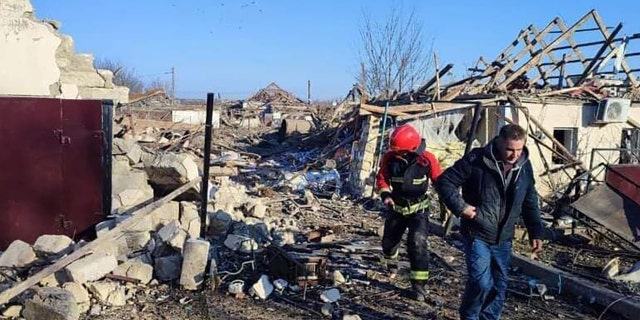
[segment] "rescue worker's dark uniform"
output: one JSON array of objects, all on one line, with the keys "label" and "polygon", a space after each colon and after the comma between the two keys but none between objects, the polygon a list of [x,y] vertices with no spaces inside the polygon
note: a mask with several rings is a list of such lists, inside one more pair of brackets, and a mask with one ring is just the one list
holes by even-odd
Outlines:
[{"label": "rescue worker's dark uniform", "polygon": [[377,176],[377,188],[383,201],[390,197],[394,203],[388,207],[388,216],[385,222],[382,244],[383,253],[387,259],[396,259],[403,234],[408,227],[407,249],[411,267],[411,278],[414,291],[418,300],[423,300],[426,293],[424,286],[429,276],[429,258],[427,238],[428,234],[429,200],[427,196],[427,192],[430,182],[434,183],[440,174],[441,169],[435,156],[428,151],[424,151],[424,142],[419,138],[422,146],[412,151],[403,150],[402,144],[383,156]]}]

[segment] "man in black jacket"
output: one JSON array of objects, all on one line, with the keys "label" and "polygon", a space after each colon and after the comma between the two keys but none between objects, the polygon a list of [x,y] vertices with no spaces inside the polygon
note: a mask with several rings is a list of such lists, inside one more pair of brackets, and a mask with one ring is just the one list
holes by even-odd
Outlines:
[{"label": "man in black jacket", "polygon": [[[537,252],[542,250],[542,236],[543,232],[532,166],[528,158],[528,151],[525,146],[526,138],[526,131],[518,125],[507,125],[502,127],[499,134],[486,147],[474,149],[445,171],[439,178],[436,185],[440,198],[452,212],[461,219],[461,232],[463,239],[468,274],[468,278],[459,311],[461,319],[499,319],[502,309],[506,292],[514,226],[521,216],[526,225],[533,250]],[[457,190],[462,187],[462,194]]]}]

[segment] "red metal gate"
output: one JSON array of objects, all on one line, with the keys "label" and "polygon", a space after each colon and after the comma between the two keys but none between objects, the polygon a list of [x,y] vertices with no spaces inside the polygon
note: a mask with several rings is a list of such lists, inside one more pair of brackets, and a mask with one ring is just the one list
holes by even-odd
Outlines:
[{"label": "red metal gate", "polygon": [[67,100],[40,98],[0,98],[0,217],[0,248],[4,249],[14,240],[19,239],[31,243],[41,234],[65,234],[73,238],[88,231],[96,223],[102,220],[110,208],[111,137],[112,106],[110,102],[91,100]]}]

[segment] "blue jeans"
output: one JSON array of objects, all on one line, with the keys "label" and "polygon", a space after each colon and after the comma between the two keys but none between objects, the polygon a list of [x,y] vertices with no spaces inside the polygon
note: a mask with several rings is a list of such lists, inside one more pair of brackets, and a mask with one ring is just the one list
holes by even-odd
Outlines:
[{"label": "blue jeans", "polygon": [[508,278],[508,270],[510,262],[512,243],[511,241],[504,241],[497,244],[490,244],[484,241],[467,236],[464,236],[464,246],[468,275],[465,289],[459,311],[461,320],[482,320],[499,319],[505,298]]}]

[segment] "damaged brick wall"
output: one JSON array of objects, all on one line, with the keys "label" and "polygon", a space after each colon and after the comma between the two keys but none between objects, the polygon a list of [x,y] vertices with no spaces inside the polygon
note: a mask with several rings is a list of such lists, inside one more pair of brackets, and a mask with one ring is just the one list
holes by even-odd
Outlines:
[{"label": "damaged brick wall", "polygon": [[359,140],[354,143],[352,149],[350,175],[349,180],[352,193],[367,197],[372,194],[376,168],[375,167],[376,152],[379,142],[379,132],[380,118],[370,115],[362,117],[361,134]]},{"label": "damaged brick wall", "polygon": [[50,97],[72,99],[112,99],[115,103],[128,101],[129,88],[114,86],[112,72],[105,70],[96,70],[93,66],[93,56],[88,54],[75,54],[73,41],[70,36],[58,32],[59,23],[52,21],[46,21],[38,20],[34,14],[34,9],[29,0],[2,0],[0,6],[0,40],[0,95],[17,95]]}]

